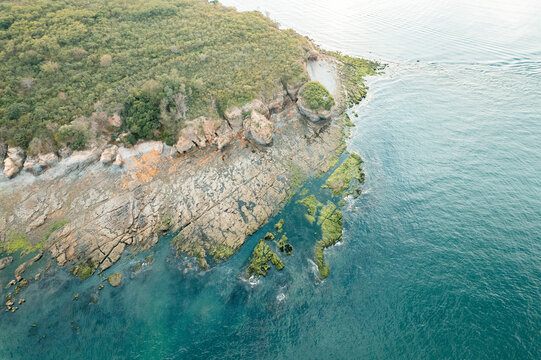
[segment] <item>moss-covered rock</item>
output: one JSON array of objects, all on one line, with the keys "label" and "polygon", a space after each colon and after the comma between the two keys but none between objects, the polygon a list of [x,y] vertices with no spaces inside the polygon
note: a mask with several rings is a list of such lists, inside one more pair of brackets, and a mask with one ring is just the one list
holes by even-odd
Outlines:
[{"label": "moss-covered rock", "polygon": [[278,232],[282,232],[282,230],[284,223],[284,219],[280,219],[274,226],[274,227]]},{"label": "moss-covered rock", "polygon": [[229,258],[234,254],[234,249],[224,244],[220,244],[214,251],[213,256],[215,261],[217,262],[228,259]]},{"label": "moss-covered rock", "polygon": [[93,275],[97,268],[98,264],[94,261],[88,260],[89,261],[79,264],[72,268],[71,273],[75,276],[79,277],[80,279],[85,280],[91,276]]},{"label": "moss-covered rock", "polygon": [[350,194],[354,194],[360,190],[360,185],[364,183],[364,174],[361,165],[363,161],[360,156],[352,152],[349,157],[333,172],[326,182],[327,187],[331,190],[333,196],[346,196]]},{"label": "moss-covered rock", "polygon": [[278,248],[281,252],[285,252],[287,255],[291,255],[293,251],[293,247],[288,242],[288,237],[284,234],[278,242],[277,246]]},{"label": "moss-covered rock", "polygon": [[321,208],[318,218],[318,223],[321,227],[322,233],[322,239],[316,243],[315,252],[315,260],[320,275],[323,279],[329,276],[330,272],[329,266],[324,259],[324,249],[336,244],[342,237],[343,224],[342,214],[333,203],[329,202]]},{"label": "moss-covered rock", "polygon": [[120,273],[114,273],[107,278],[107,280],[111,286],[116,287],[120,286],[122,283],[122,274]]},{"label": "moss-covered rock", "polygon": [[268,272],[270,268],[269,262],[274,265],[277,270],[282,270],[284,267],[284,265],[280,258],[270,248],[262,239],[261,239],[254,249],[252,256],[250,260],[250,264],[247,270],[247,275],[257,277],[261,275],[267,276]]}]

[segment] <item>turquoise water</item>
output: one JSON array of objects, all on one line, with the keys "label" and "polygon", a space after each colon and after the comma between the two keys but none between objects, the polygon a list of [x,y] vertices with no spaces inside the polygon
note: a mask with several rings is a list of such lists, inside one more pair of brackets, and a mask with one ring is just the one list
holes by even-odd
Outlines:
[{"label": "turquoise water", "polygon": [[[446,1],[418,2],[414,5],[383,1],[373,5],[360,2],[291,2],[283,0],[227,0],[240,9],[261,9],[286,27],[292,27],[330,49],[382,59],[389,64],[385,74],[371,79],[368,99],[353,110],[358,114],[348,147],[365,158],[366,182],[363,195],[344,206],[344,241],[325,252],[332,273],[326,281],[318,283],[313,262],[313,246],[320,233],[304,219],[304,208],[293,202],[250,239],[232,259],[204,273],[184,272],[186,259],[174,258],[165,238],[153,250],[155,261],[135,275],[130,269],[148,253],[131,260],[127,254],[110,272],[122,271],[125,279],[122,288],[97,290],[100,278],[94,277],[82,283],[57,267],[23,292],[27,302],[16,314],[0,314],[0,357],[4,359],[114,358],[147,359],[269,358],[306,359],[472,359],[541,359],[541,25],[541,5],[535,2],[466,4]],[[292,257],[282,257],[287,267],[281,272],[273,271],[256,285],[240,278],[256,242],[282,216],[285,220],[284,229],[295,249]],[[325,199],[319,188],[324,178],[308,182],[307,188]]]}]

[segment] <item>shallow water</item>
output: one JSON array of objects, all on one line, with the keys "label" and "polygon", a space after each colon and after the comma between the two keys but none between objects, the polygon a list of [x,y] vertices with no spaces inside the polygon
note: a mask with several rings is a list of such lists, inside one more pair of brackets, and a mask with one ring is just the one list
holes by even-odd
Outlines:
[{"label": "shallow water", "polygon": [[[241,10],[260,9],[286,27],[292,27],[327,48],[389,62],[386,74],[370,79],[369,97],[353,111],[358,114],[348,147],[365,158],[366,181],[363,196],[344,205],[344,241],[325,252],[332,272],[327,281],[317,283],[312,257],[319,230],[304,219],[304,208],[293,201],[265,227],[255,234],[233,258],[205,273],[184,270],[186,261],[173,258],[166,237],[153,250],[155,261],[133,276],[131,269],[146,253],[130,260],[129,253],[107,273],[122,271],[125,279],[121,288],[96,289],[101,278],[93,277],[83,283],[57,268],[24,291],[27,302],[16,314],[0,314],[0,358],[28,359],[89,358],[310,358],[455,359],[472,358],[533,359],[541,357],[541,24],[541,4],[535,1],[513,2],[418,1],[414,3],[341,1],[226,0]],[[282,256],[286,266],[282,272],[272,271],[255,285],[239,278],[258,239],[281,217],[286,218],[284,229],[295,249],[291,257]],[[327,195],[319,189],[324,179],[315,179],[306,186],[323,200]]]}]

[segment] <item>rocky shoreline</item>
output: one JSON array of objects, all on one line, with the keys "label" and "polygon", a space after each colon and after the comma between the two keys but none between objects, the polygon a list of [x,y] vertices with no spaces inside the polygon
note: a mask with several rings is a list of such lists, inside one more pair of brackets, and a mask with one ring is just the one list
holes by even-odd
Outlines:
[{"label": "rocky shoreline", "polygon": [[[0,181],[0,244],[18,243],[22,251],[37,251],[38,255],[18,266],[12,286],[24,281],[24,271],[48,252],[59,266],[70,266],[73,274],[89,276],[96,271],[101,272],[116,262],[128,248],[133,252],[152,247],[158,240],[159,235],[169,231],[177,234],[173,242],[177,251],[197,258],[201,267],[206,269],[210,256],[218,261],[228,258],[243,244],[247,237],[261,227],[281,206],[305,177],[327,171],[336,155],[343,151],[343,122],[344,98],[339,76],[332,56],[320,61],[331,75],[337,106],[314,122],[298,104],[297,93],[302,83],[295,87],[286,87],[270,101],[255,100],[241,108],[227,109],[224,120],[195,119],[184,129],[175,146],[168,146],[161,142],[145,142],[130,148],[114,145],[74,153],[59,161],[53,159],[47,164],[36,163],[44,172],[37,177],[27,172],[11,179]],[[10,148],[4,163],[9,175],[24,156]],[[312,80],[317,80],[317,74],[311,73]],[[7,259],[2,259],[2,263],[12,263]]]}]

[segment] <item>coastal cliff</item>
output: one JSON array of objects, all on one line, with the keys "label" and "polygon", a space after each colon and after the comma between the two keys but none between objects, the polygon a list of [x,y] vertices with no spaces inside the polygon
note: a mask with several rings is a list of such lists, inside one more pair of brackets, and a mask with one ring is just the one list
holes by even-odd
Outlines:
[{"label": "coastal cliff", "polygon": [[[177,253],[195,257],[202,269],[228,258],[286,202],[305,179],[329,171],[344,150],[345,109],[353,94],[364,89],[361,76],[376,72],[377,64],[319,50],[307,40],[303,40],[305,56],[298,64],[297,78],[264,84],[270,90],[242,102],[233,101],[224,109],[213,100],[210,113],[188,116],[186,95],[178,93],[171,96],[176,106],[167,105],[164,98],[156,103],[160,110],[150,107],[162,124],[150,137],[161,137],[167,130],[166,121],[178,121],[178,136],[164,140],[139,140],[133,146],[129,144],[141,130],[141,119],[153,120],[131,111],[141,100],[138,93],[128,100],[121,112],[94,112],[91,117],[73,120],[72,127],[92,125],[100,117],[109,127],[105,135],[97,136],[84,150],[69,149],[60,136],[55,136],[62,149],[30,155],[20,146],[2,146],[4,176],[0,176],[0,243],[2,268],[14,268],[14,279],[8,283],[7,290],[14,285],[16,293],[34,279],[25,278],[25,271],[36,263],[44,269],[50,259],[84,279],[109,268],[127,251],[132,253],[151,248],[164,233],[175,234],[172,245]],[[164,96],[158,82],[146,81],[142,93]],[[106,135],[116,135],[116,140],[108,140]],[[77,139],[70,135],[66,139]]]}]

